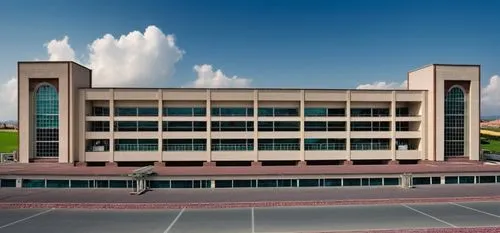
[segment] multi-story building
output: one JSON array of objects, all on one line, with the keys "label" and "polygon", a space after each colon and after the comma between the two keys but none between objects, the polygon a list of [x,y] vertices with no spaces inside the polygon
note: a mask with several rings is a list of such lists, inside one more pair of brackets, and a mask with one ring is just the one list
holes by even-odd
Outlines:
[{"label": "multi-story building", "polygon": [[93,88],[91,70],[73,62],[18,62],[19,122],[19,156],[22,163],[40,160],[87,165],[165,164],[172,166],[242,166],[391,163],[416,163],[422,161],[443,161],[456,158],[471,160],[479,160],[480,65],[453,65],[433,64],[408,73],[407,88],[402,90],[320,89],[281,89],[247,88],[216,89],[198,88]]}]

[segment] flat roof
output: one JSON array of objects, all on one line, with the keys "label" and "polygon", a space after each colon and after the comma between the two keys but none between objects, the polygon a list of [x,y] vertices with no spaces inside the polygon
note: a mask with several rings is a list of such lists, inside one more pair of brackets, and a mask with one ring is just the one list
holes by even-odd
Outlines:
[{"label": "flat roof", "polygon": [[435,63],[431,63],[433,64],[429,64],[413,69],[407,72],[409,73],[420,70],[426,68],[430,66],[447,66],[470,67],[479,67],[482,65],[476,64],[453,64]]},{"label": "flat roof", "polygon": [[165,88],[159,87],[89,87],[81,87],[77,89],[86,90],[103,90],[107,89],[107,90],[111,89],[124,90],[156,90],[160,89],[165,90],[229,90],[227,91],[234,90],[266,90],[270,91],[277,90],[287,90],[298,91],[302,90],[319,91],[378,91],[382,92],[387,91],[398,91],[402,92],[407,91],[413,91],[417,92],[422,91],[427,91],[429,90],[417,89],[410,89],[412,90],[404,89],[364,89],[348,88],[344,89],[332,88],[331,89],[327,88],[270,88],[263,87],[263,88],[258,87],[252,88],[245,88],[241,87],[229,88],[208,88],[202,87],[198,88],[188,87],[163,87]]},{"label": "flat roof", "polygon": [[18,61],[18,65],[20,64],[24,64],[41,63],[50,63],[54,64],[59,63],[71,63],[79,66],[86,69],[91,70],[91,69],[77,62],[73,61]]}]

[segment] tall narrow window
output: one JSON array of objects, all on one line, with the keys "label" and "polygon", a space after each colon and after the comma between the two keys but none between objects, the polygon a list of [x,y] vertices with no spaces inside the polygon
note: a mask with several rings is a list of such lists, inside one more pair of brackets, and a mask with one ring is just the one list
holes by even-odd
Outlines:
[{"label": "tall narrow window", "polygon": [[36,131],[34,151],[35,157],[57,157],[59,150],[59,113],[58,94],[56,89],[53,85],[47,84],[41,84],[35,91],[34,101],[35,103],[35,133]]},{"label": "tall narrow window", "polygon": [[447,91],[445,98],[445,137],[444,144],[445,148],[444,152],[446,157],[455,156],[461,156],[465,155],[465,134],[466,108],[466,98],[464,91],[459,87],[452,87]]}]

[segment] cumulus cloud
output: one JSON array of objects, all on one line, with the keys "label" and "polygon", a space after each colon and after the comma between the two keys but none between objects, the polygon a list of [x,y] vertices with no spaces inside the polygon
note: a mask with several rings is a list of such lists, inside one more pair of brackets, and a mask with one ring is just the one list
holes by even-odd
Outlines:
[{"label": "cumulus cloud", "polygon": [[482,111],[481,115],[486,115],[499,114],[498,109],[500,109],[500,77],[499,75],[495,75],[490,78],[489,82],[486,87],[482,88],[481,93],[481,103],[482,107],[481,111]]},{"label": "cumulus cloud", "polygon": [[243,78],[235,76],[229,77],[224,74],[220,69],[216,70],[213,69],[212,65],[205,64],[201,65],[195,65],[193,69],[197,74],[197,79],[187,86],[201,88],[201,87],[216,88],[229,88],[242,87],[246,87],[250,86],[251,79]]},{"label": "cumulus cloud", "polygon": [[[165,35],[157,26],[148,26],[143,33],[136,31],[132,31],[126,35],[122,35],[116,38],[112,34],[107,34],[88,45],[88,62],[81,62],[93,70],[93,86],[115,86],[122,87],[138,85],[144,86],[148,86],[166,81],[174,71],[174,66],[182,57],[184,53],[175,43],[175,39],[173,35]],[[62,40],[52,40],[45,45],[49,56],[49,60],[54,61],[58,61],[69,60],[76,61],[75,54],[69,43],[69,39],[66,35]]]},{"label": "cumulus cloud", "polygon": [[401,83],[395,82],[390,82],[378,81],[371,84],[362,84],[357,86],[356,89],[406,89],[407,85],[407,81],[406,80]]},{"label": "cumulus cloud", "polygon": [[17,110],[17,78],[15,77],[11,77],[7,82],[0,85],[0,106],[2,106],[2,111],[0,111],[0,120],[12,120],[16,118]]},{"label": "cumulus cloud", "polygon": [[69,43],[69,38],[68,36],[64,36],[63,40],[58,40],[54,39],[49,42],[45,44],[49,57],[48,59],[51,61],[74,61],[75,59],[75,53],[74,51],[71,47]]},{"label": "cumulus cloud", "polygon": [[[160,86],[165,86],[175,70],[175,64],[182,59],[185,52],[177,46],[174,35],[163,33],[157,26],[148,26],[143,32],[135,31],[116,37],[108,33],[88,44],[86,53],[78,57],[69,42],[69,37],[65,36],[60,40],[54,39],[44,44],[50,61],[75,61],[93,69],[93,85],[103,87],[109,86],[118,87],[132,87],[139,86],[143,87]],[[250,85],[251,79],[227,76],[220,70],[214,71],[211,65],[198,65],[193,68],[197,75],[195,80],[188,85],[194,87],[246,87]],[[0,85],[0,102],[5,110],[0,113],[0,120],[16,119],[17,89],[17,78],[13,78]]]},{"label": "cumulus cloud", "polygon": [[174,35],[165,35],[160,29],[155,26],[150,26],[145,29],[144,34],[138,31],[134,31],[116,38],[109,34],[104,35],[103,37],[95,40],[89,46],[89,60],[88,65],[93,71],[93,84],[96,86],[132,86],[136,85],[145,86],[150,86],[154,84],[163,83],[167,80],[174,71],[174,66],[182,57],[184,53],[181,49],[176,46]]}]

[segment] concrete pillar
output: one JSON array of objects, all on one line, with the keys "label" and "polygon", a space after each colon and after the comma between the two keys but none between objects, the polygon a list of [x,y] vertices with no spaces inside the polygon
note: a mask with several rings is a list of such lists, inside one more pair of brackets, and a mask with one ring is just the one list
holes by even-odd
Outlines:
[{"label": "concrete pillar", "polygon": [[353,165],[353,161],[351,160],[345,160],[343,163],[343,165]]},{"label": "concrete pillar", "polygon": [[392,93],[391,104],[391,108],[390,112],[391,116],[390,128],[391,132],[391,138],[390,142],[391,156],[392,161],[396,161],[396,91],[393,90]]},{"label": "concrete pillar", "polygon": [[137,184],[138,188],[138,191],[142,191],[144,189],[144,185],[143,181],[145,181],[143,179],[139,179],[138,182],[138,186]]},{"label": "concrete pillar", "polygon": [[262,166],[262,162],[254,161],[255,162],[251,162],[251,166],[254,167],[258,167]]},{"label": "concrete pillar", "polygon": [[352,165],[351,158],[351,132],[350,128],[351,114],[351,110],[350,112],[351,106],[351,91],[349,90],[347,90],[346,95],[346,110],[345,108],[346,116],[346,146],[347,156],[346,160],[347,164],[348,164]]},{"label": "concrete pillar", "polygon": [[304,141],[305,133],[305,119],[304,115],[305,101],[305,92],[304,90],[300,90],[300,108],[299,112],[300,120],[300,142],[299,140],[300,146],[300,161],[304,163],[302,164],[305,164],[305,139]]},{"label": "concrete pillar", "polygon": [[429,160],[429,156],[427,139],[428,131],[428,112],[427,101],[428,101],[426,93],[422,93],[422,102],[420,106],[419,113],[421,117],[420,132],[420,141],[419,145],[418,150],[421,151],[421,160]]},{"label": "concrete pillar", "polygon": [[110,150],[109,149],[110,155],[109,162],[113,163],[114,161],[114,137],[115,139],[114,130],[114,114],[115,116],[114,109],[114,89],[110,89],[109,109],[110,127],[110,134],[111,136],[109,140],[109,144]]},{"label": "concrete pillar", "polygon": [[159,96],[158,103],[158,153],[159,151],[158,162],[159,164],[162,163],[163,159],[163,113],[163,93],[162,89],[158,89],[158,98]]},{"label": "concrete pillar", "polygon": [[305,161],[299,161],[297,164],[298,167],[306,167],[307,166],[307,162]]},{"label": "concrete pillar", "polygon": [[[254,90],[253,95],[253,106],[254,110],[253,113],[253,125],[254,131],[253,135],[254,145],[254,151],[253,149],[254,155],[254,163],[258,163],[258,118],[258,90]],[[253,167],[253,162],[252,165]],[[259,165],[260,167],[260,162]]]},{"label": "concrete pillar", "polygon": [[208,167],[215,167],[216,165],[216,163],[214,162],[203,162],[203,166]]},{"label": "concrete pillar", "polygon": [[399,161],[397,160],[391,160],[391,162],[390,160],[388,164],[391,165],[398,165],[399,163]]},{"label": "concrete pillar", "polygon": [[85,135],[86,129],[86,121],[87,111],[88,111],[86,102],[85,97],[85,92],[82,90],[78,90],[78,111],[76,115],[78,116],[77,123],[77,132],[72,132],[73,135],[76,135],[77,140],[77,144],[75,145],[78,149],[77,150],[77,154],[70,157],[70,163],[79,162],[85,162],[86,143],[86,139]]},{"label": "concrete pillar", "polygon": [[206,136],[207,140],[206,145],[206,159],[207,163],[211,163],[211,93],[210,89],[207,89],[206,92],[206,116],[207,132]]},{"label": "concrete pillar", "polygon": [[165,166],[165,162],[160,161],[162,162],[157,161],[155,163],[154,161],[154,166],[160,167],[164,167]]}]

